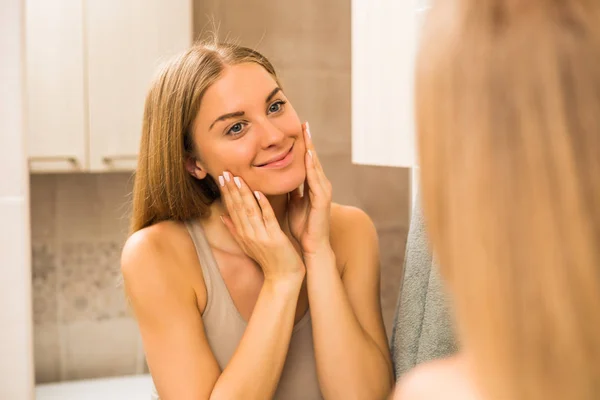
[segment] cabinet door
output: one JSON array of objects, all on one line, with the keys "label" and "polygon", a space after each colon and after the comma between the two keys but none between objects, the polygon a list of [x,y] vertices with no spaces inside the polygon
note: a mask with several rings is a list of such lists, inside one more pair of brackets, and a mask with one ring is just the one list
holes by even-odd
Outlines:
[{"label": "cabinet door", "polygon": [[403,167],[411,167],[418,163],[416,157],[414,133],[413,104],[413,87],[414,65],[418,39],[418,27],[421,16],[428,5],[427,0],[352,0],[352,158],[354,163],[360,164]]},{"label": "cabinet door", "polygon": [[190,46],[192,37],[192,0],[86,0],[86,14],[89,93],[90,143],[90,170],[97,171],[131,170],[135,168],[139,145],[142,123],[144,101],[151,79],[160,63],[170,56]]},{"label": "cabinet door", "polygon": [[26,5],[26,32],[26,81],[28,152],[31,172],[59,172],[83,170],[87,168],[87,132],[86,103],[84,79],[83,13],[81,0],[27,0]]}]

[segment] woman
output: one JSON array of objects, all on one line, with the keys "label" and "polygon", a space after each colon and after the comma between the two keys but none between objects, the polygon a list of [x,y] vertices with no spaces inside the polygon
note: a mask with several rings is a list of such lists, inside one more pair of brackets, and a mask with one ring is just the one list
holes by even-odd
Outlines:
[{"label": "woman", "polygon": [[149,367],[160,399],[314,399],[383,398],[390,392],[392,383],[391,363],[379,302],[379,266],[377,236],[371,220],[361,210],[331,203],[331,186],[324,173],[310,137],[309,123],[302,124],[282,90],[272,64],[254,50],[230,44],[198,44],[167,64],[156,77],[147,96],[139,163],[135,181],[132,232],[123,250],[122,267],[127,292],[140,328]]},{"label": "woman", "polygon": [[443,0],[433,7],[425,28],[417,69],[416,98],[424,209],[433,249],[452,297],[461,349],[457,357],[420,366],[400,383],[395,398],[410,399],[557,400],[590,400],[600,398],[600,188],[600,2],[583,0]]}]

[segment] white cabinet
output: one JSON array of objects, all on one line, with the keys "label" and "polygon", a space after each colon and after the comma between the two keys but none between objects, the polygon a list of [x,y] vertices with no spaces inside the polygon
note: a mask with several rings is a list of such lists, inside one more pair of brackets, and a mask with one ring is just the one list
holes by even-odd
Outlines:
[{"label": "white cabinet", "polygon": [[25,39],[26,43],[26,71],[28,150],[31,170],[54,171],[79,171],[87,169],[87,116],[84,79],[83,6],[81,0],[27,0],[26,7]]},{"label": "white cabinet", "polygon": [[87,30],[88,67],[90,169],[96,171],[134,168],[138,150],[142,123],[144,100],[148,86],[160,62],[190,45],[192,37],[192,11],[190,0],[87,0],[86,20]]},{"label": "white cabinet", "polygon": [[352,0],[352,158],[354,163],[372,165],[406,167],[412,167],[417,165],[414,134],[413,87],[414,65],[420,20],[428,6],[428,0]]},{"label": "white cabinet", "polygon": [[29,132],[30,164],[32,172],[83,171],[99,172],[134,169],[138,152],[145,95],[153,75],[160,63],[174,54],[190,46],[192,39],[192,0],[30,0],[27,6],[27,76],[29,111]]}]

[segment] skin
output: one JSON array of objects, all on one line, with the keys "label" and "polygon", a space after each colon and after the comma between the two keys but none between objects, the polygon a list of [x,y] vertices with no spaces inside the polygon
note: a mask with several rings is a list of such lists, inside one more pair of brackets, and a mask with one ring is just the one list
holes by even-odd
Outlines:
[{"label": "skin", "polygon": [[[166,220],[131,235],[123,251],[122,267],[126,288],[139,324],[151,373],[162,399],[213,399],[228,398],[263,399],[273,396],[283,366],[293,326],[310,307],[318,375],[322,394],[328,399],[383,398],[390,393],[393,380],[390,357],[379,302],[379,257],[376,231],[369,217],[358,209],[331,203],[331,185],[324,174],[306,124],[302,124],[293,108],[272,77],[259,65],[248,63],[227,68],[220,79],[207,90],[195,122],[193,131],[197,154],[186,163],[187,170],[199,180],[211,175],[221,183],[222,199],[211,205],[211,216],[200,221],[235,305],[248,325],[236,352],[224,370],[220,370],[206,340],[201,315],[206,305],[206,288],[193,244],[183,224]],[[264,169],[260,165],[292,148],[293,161],[289,166],[279,169]],[[221,115],[244,111],[232,118],[218,120]],[[304,183],[304,197],[297,189]]]},{"label": "skin", "polygon": [[[472,380],[472,374],[469,370],[467,358],[462,352],[456,355],[448,358],[431,361],[420,365],[416,367],[404,376],[399,382],[393,394],[388,398],[391,400],[434,400],[438,399],[457,400],[476,400],[484,398],[478,392]],[[435,381],[435,385],[430,384]]]}]

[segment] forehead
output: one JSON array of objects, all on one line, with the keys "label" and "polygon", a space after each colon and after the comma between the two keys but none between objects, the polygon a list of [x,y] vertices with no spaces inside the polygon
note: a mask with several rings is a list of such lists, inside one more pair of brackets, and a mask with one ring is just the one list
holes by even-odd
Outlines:
[{"label": "forehead", "polygon": [[261,66],[255,63],[245,63],[226,67],[219,79],[207,89],[203,97],[201,106],[199,111],[199,117],[217,117],[225,113],[241,111],[248,107],[257,105],[256,102],[260,102],[261,107],[268,95],[277,85],[273,77]]}]

